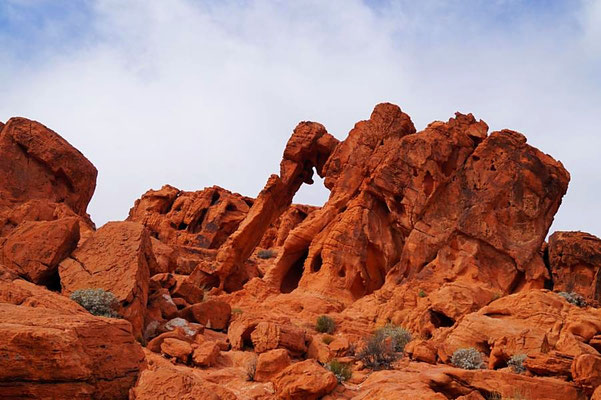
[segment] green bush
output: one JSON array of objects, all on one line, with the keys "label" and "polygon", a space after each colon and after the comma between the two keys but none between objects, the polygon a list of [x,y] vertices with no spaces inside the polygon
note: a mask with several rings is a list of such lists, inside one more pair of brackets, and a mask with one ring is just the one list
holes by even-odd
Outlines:
[{"label": "green bush", "polygon": [[527,358],[527,354],[514,354],[510,359],[507,364],[513,371],[519,374],[520,374],[526,371],[526,369],[523,365],[524,360]]},{"label": "green bush", "polygon": [[396,361],[399,355],[395,350],[395,346],[393,341],[387,341],[385,336],[381,334],[374,334],[366,341],[365,345],[357,355],[357,359],[361,361],[366,367],[373,370],[390,369],[393,362]]},{"label": "green bush", "polygon": [[322,333],[332,333],[335,331],[336,327],[335,321],[330,317],[325,315],[322,315],[317,318],[315,329],[319,332]]},{"label": "green bush", "polygon": [[257,254],[257,257],[263,259],[267,259],[275,257],[277,254],[275,251],[267,249],[262,249],[264,250],[259,250]]},{"label": "green bush", "polygon": [[375,331],[375,335],[381,335],[385,339],[390,338],[393,347],[395,351],[399,352],[403,352],[406,345],[410,342],[412,338],[410,333],[402,327],[396,325],[389,323]]},{"label": "green bush", "polygon": [[239,308],[232,308],[231,311],[232,314],[236,314],[239,315],[243,313],[243,310]]},{"label": "green bush", "polygon": [[91,289],[82,289],[74,291],[71,295],[70,298],[79,304],[87,310],[93,315],[106,317],[119,318],[120,316],[116,311],[119,306],[119,302],[113,293],[100,289],[89,288]]},{"label": "green bush", "polygon": [[418,296],[421,298],[423,298],[427,296],[426,292],[424,290],[420,289],[418,293]]},{"label": "green bush", "polygon": [[465,369],[471,370],[480,369],[484,367],[484,363],[482,354],[474,348],[462,348],[464,349],[459,349],[454,352],[451,358],[451,362],[454,366]]},{"label": "green bush", "polygon": [[559,292],[558,295],[564,298],[570,303],[579,307],[583,307],[586,306],[586,301],[583,296],[575,292]]},{"label": "green bush", "polygon": [[351,367],[347,364],[339,362],[339,361],[335,359],[327,363],[325,367],[335,375],[339,383],[349,380],[352,375]]}]

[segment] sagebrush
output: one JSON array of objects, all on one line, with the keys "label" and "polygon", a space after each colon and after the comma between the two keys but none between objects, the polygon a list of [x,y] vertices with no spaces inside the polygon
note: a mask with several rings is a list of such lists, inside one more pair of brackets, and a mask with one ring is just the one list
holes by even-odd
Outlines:
[{"label": "sagebrush", "polygon": [[482,353],[476,349],[472,347],[468,348],[464,348],[456,350],[453,354],[451,358],[451,362],[454,366],[465,369],[472,370],[484,368],[484,362]]},{"label": "sagebrush", "polygon": [[384,326],[380,328],[375,331],[375,335],[381,335],[384,339],[389,338],[393,347],[395,351],[399,352],[403,352],[406,345],[411,341],[412,337],[408,331],[401,327],[391,323],[389,323]]},{"label": "sagebrush", "polygon": [[112,292],[101,289],[93,288],[87,289],[80,289],[73,292],[70,296],[70,298],[79,304],[92,314],[96,316],[99,316],[115,318],[119,318],[120,316],[117,311],[119,306],[119,302],[115,295]]},{"label": "sagebrush", "polygon": [[575,292],[559,292],[558,295],[564,298],[570,303],[579,307],[585,307],[586,305],[586,301],[583,296]]},{"label": "sagebrush", "polygon": [[317,318],[315,329],[319,332],[322,333],[332,333],[335,331],[336,327],[335,321],[330,317],[325,315],[322,315]]},{"label": "sagebrush", "polygon": [[274,251],[269,249],[262,249],[264,250],[259,250],[257,254],[257,257],[263,259],[267,259],[275,257],[278,254]]},{"label": "sagebrush", "polygon": [[524,360],[527,358],[527,354],[516,354],[511,357],[507,363],[508,366],[515,372],[519,374],[520,374],[526,371],[526,369],[523,365]]},{"label": "sagebrush", "polygon": [[340,383],[345,381],[349,379],[352,375],[352,371],[350,365],[345,363],[342,363],[335,359],[325,365],[326,369],[332,372]]}]

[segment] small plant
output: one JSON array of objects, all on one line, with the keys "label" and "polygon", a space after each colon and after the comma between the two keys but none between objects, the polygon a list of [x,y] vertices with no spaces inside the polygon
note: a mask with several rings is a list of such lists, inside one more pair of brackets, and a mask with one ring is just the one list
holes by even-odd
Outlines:
[{"label": "small plant", "polygon": [[264,250],[259,250],[257,254],[257,257],[263,259],[269,259],[274,257],[278,254],[274,251],[269,249],[262,249]]},{"label": "small plant", "polygon": [[323,336],[322,337],[322,342],[328,345],[334,341],[334,337],[330,335],[325,335]]},{"label": "small plant", "polygon": [[375,331],[375,335],[378,336],[378,335],[383,337],[383,339],[390,338],[391,344],[394,350],[398,352],[403,352],[406,345],[411,341],[412,337],[408,331],[401,327],[391,323],[389,323]]},{"label": "small plant", "polygon": [[523,365],[524,360],[527,358],[527,354],[514,354],[509,360],[507,364],[514,372],[520,374],[526,371],[526,369]]},{"label": "small plant", "polygon": [[250,360],[246,366],[246,380],[251,382],[254,381],[257,365],[257,359],[255,356],[254,358]]},{"label": "small plant", "polygon": [[390,340],[386,340],[386,336],[379,334],[374,334],[367,340],[363,349],[358,353],[357,358],[368,368],[373,370],[390,369],[392,364],[399,356],[395,349],[394,343]]},{"label": "small plant", "polygon": [[502,297],[501,293],[499,292],[494,292],[492,297],[491,302],[495,301],[496,300],[497,300]]},{"label": "small plant", "polygon": [[586,306],[586,301],[583,296],[575,292],[559,292],[558,295],[564,298],[570,303],[579,307],[583,307]]},{"label": "small plant", "polygon": [[332,372],[336,377],[339,383],[346,381],[352,376],[352,372],[351,368],[348,364],[342,363],[335,359],[326,364],[326,369]]},{"label": "small plant", "polygon": [[424,290],[420,289],[418,293],[418,297],[423,298],[427,296],[426,292]]},{"label": "small plant", "polygon": [[335,331],[336,327],[335,321],[330,317],[325,315],[322,315],[317,318],[315,329],[319,332],[322,333],[327,333],[331,334]]},{"label": "small plant", "polygon": [[462,348],[464,349],[459,349],[454,352],[451,358],[451,362],[454,366],[465,369],[472,370],[484,368],[484,363],[482,354],[474,348]]},{"label": "small plant", "polygon": [[99,316],[115,318],[120,318],[120,315],[116,311],[119,306],[119,301],[112,292],[101,289],[88,288],[90,289],[82,289],[74,291],[70,296],[71,299],[79,304],[92,314],[96,316]]},{"label": "small plant", "polygon": [[239,308],[232,308],[231,311],[232,314],[241,315],[243,312],[243,310]]}]

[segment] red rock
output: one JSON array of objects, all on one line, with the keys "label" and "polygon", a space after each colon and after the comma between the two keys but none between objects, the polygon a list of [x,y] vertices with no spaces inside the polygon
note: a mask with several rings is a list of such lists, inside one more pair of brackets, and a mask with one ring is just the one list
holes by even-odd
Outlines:
[{"label": "red rock", "polygon": [[174,318],[178,316],[178,310],[176,305],[171,297],[170,292],[166,289],[159,289],[151,294],[149,299],[148,306],[149,313],[154,309],[158,310],[158,316],[160,319],[169,320]]},{"label": "red rock", "polygon": [[328,345],[332,353],[337,357],[344,357],[351,347],[351,345],[349,341],[346,337],[337,337]]},{"label": "red rock", "polygon": [[222,330],[227,329],[231,314],[231,309],[230,305],[224,302],[216,300],[207,300],[205,302],[194,304],[180,311],[180,316],[190,321],[197,322],[203,325],[207,328],[217,330]]},{"label": "red rock", "polygon": [[22,118],[11,118],[5,125],[0,134],[0,193],[0,207],[10,207],[34,199],[43,199],[58,203],[64,203],[80,216],[87,217],[86,210],[95,188],[97,172],[93,165],[78,151],[56,133],[39,123]]},{"label": "red rock", "polygon": [[482,393],[491,394],[495,393],[504,398],[522,398],[544,400],[562,399],[567,400],[583,400],[587,397],[575,384],[552,378],[535,378],[511,372],[488,370],[466,370],[457,368],[439,367],[425,370],[419,378],[440,393],[449,396],[466,395],[476,390]]},{"label": "red rock", "polygon": [[255,352],[260,353],[280,347],[285,348],[294,354],[303,354],[306,350],[306,338],[304,330],[291,324],[281,324],[269,322],[259,322],[250,335],[254,348]]},{"label": "red rock", "polygon": [[216,272],[220,280],[220,288],[224,288],[227,280],[234,276],[233,281],[239,281],[236,275],[241,273],[242,264],[252,253],[271,224],[275,222],[286,210],[291,204],[295,194],[303,183],[313,183],[312,177],[314,167],[319,175],[323,177],[323,166],[327,159],[338,142],[334,137],[329,134],[321,124],[310,122],[301,122],[295,129],[286,146],[280,168],[280,175],[271,175],[264,188],[257,197],[246,217],[235,232],[231,234],[216,256],[217,268]]},{"label": "red rock", "polygon": [[209,367],[215,364],[220,354],[220,348],[218,344],[214,342],[209,341],[205,341],[196,348],[193,353],[192,357],[194,365],[202,367]]},{"label": "red rock", "polygon": [[457,348],[474,347],[486,353],[490,353],[491,358],[489,364],[491,368],[504,364],[513,354],[538,354],[547,346],[549,350],[555,350],[572,356],[598,353],[586,343],[601,330],[601,310],[591,309],[585,310],[566,302],[557,294],[544,290],[532,290],[504,297],[494,302],[475,313],[469,314],[451,329],[440,336],[443,342],[438,351],[438,355],[445,363]]},{"label": "red rock", "polygon": [[574,356],[557,352],[558,351],[552,351],[548,353],[537,353],[529,355],[523,362],[523,366],[529,371],[536,375],[551,376],[562,376],[571,377],[571,369],[574,358]]},{"label": "red rock", "polygon": [[59,311],[64,314],[89,316],[89,312],[75,302],[66,297],[50,291],[44,288],[20,279],[12,280],[0,280],[0,303],[5,303],[29,307],[34,307]]},{"label": "red rock", "polygon": [[165,332],[161,334],[149,341],[146,347],[149,351],[156,353],[160,353],[162,344],[166,339],[175,339],[186,342],[191,343],[194,339],[196,332],[189,334],[184,328],[179,327],[169,331]]},{"label": "red rock", "polygon": [[55,284],[58,280],[58,264],[75,249],[79,240],[79,226],[77,218],[65,218],[53,221],[25,222],[12,232],[1,247],[0,260],[7,267],[26,279],[37,284]]},{"label": "red rock", "polygon": [[0,380],[0,386],[4,398],[46,398],[60,399],[83,398],[108,399],[126,399],[129,388],[133,386],[144,361],[142,349],[134,339],[130,325],[126,320],[95,317],[86,313],[68,313],[48,308],[8,304],[0,304]]},{"label": "red rock", "polygon": [[259,354],[257,361],[256,370],[254,377],[254,380],[260,382],[265,382],[270,381],[283,370],[291,364],[291,360],[287,350],[283,349],[275,349]]},{"label": "red rock", "polygon": [[437,350],[435,346],[431,343],[425,340],[413,340],[405,347],[405,351],[413,360],[425,362],[431,364],[436,364],[437,358]]},{"label": "red rock", "polygon": [[179,367],[173,366],[158,357],[148,353],[146,355],[149,360],[149,367],[142,372],[135,386],[130,392],[130,400],[145,400],[168,399],[195,400],[237,400],[237,397],[230,391],[220,386],[207,381],[196,374],[189,368]]},{"label": "red rock", "polygon": [[175,358],[183,363],[187,363],[188,358],[192,354],[193,350],[191,344],[185,341],[174,338],[165,338],[161,344],[160,347],[162,353]]},{"label": "red rock", "polygon": [[230,234],[234,232],[249,210],[252,200],[216,186],[195,192],[189,192],[181,191],[169,185],[165,185],[158,191],[150,190],[141,197],[130,211],[128,220],[143,223],[161,241],[169,245],[190,246],[212,249],[219,248]]},{"label": "red rock", "polygon": [[149,277],[150,266],[156,263],[153,254],[148,231],[140,224],[129,222],[110,222],[105,225],[73,253],[71,257],[66,259],[60,264],[59,272],[64,295],[70,295],[74,290],[92,288],[100,288],[112,292],[117,298],[121,305],[119,313],[132,323],[136,337],[142,337],[144,317],[148,297]]},{"label": "red rock", "polygon": [[601,400],[601,387],[598,387],[594,392],[590,400]]},{"label": "red rock", "polygon": [[314,359],[318,361],[323,364],[327,363],[332,357],[330,348],[327,344],[323,342],[322,337],[315,335],[311,337],[307,350],[306,357]]},{"label": "red rock", "polygon": [[177,262],[176,251],[172,247],[165,244],[157,239],[151,237],[151,241],[153,253],[157,262],[154,269],[150,271],[150,275],[153,276],[160,273],[170,273],[175,271],[177,266]]},{"label": "red rock", "polygon": [[593,389],[601,385],[601,356],[589,354],[581,354],[575,358],[572,364],[571,369],[572,376],[576,384],[589,387]]},{"label": "red rock", "polygon": [[548,251],[550,268],[552,273],[555,291],[576,292],[583,296],[589,301],[601,302],[601,275],[599,271],[601,267],[601,239],[584,232],[555,232],[549,239]]},{"label": "red rock", "polygon": [[204,298],[204,290],[186,275],[179,275],[173,274],[172,276],[175,278],[176,282],[175,286],[171,289],[171,293],[173,298],[181,298],[185,300],[188,304],[194,304],[202,302]]},{"label": "red rock", "polygon": [[275,377],[273,381],[277,396],[282,399],[287,400],[315,400],[329,393],[336,387],[338,383],[334,374],[328,371],[313,360],[305,360],[291,365],[283,370],[280,374]]}]

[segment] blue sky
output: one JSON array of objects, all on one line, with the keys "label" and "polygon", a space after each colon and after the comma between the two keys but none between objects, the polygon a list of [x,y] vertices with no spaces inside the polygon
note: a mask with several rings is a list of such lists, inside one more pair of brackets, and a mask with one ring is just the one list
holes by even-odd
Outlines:
[{"label": "blue sky", "polygon": [[[466,1],[365,1],[355,0],[325,1],[57,0],[5,0],[0,3],[0,81],[0,121],[18,115],[36,119],[57,131],[85,154],[99,169],[98,187],[89,209],[96,224],[125,217],[134,200],[147,190],[168,183],[190,191],[216,184],[254,197],[270,174],[277,171],[283,147],[297,122],[308,119],[321,122],[341,140],[357,121],[368,117],[374,105],[385,100],[401,105],[421,130],[429,121],[449,119],[455,111],[470,112],[486,121],[493,130],[508,128],[523,132],[534,146],[562,161],[573,177],[570,188],[552,229],[586,230],[601,236],[601,176],[598,165],[601,132],[601,0],[540,1],[496,0]],[[323,204],[328,192],[318,183],[301,189],[296,201]]]}]

